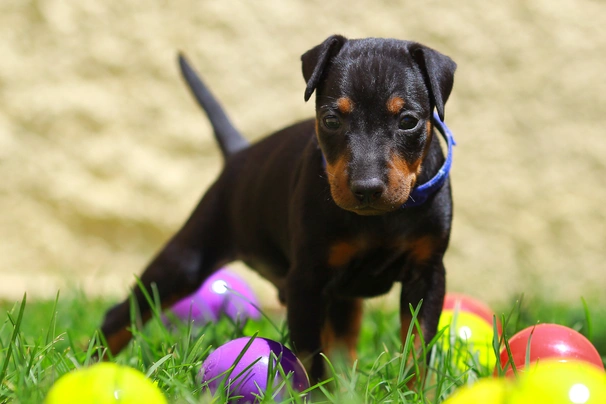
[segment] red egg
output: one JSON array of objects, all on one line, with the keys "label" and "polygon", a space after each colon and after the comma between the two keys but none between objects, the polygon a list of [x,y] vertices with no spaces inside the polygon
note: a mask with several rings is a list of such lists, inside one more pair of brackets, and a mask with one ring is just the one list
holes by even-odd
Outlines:
[{"label": "red egg", "polygon": [[[530,348],[529,363],[533,363],[542,359],[554,359],[564,362],[573,360],[587,362],[604,371],[604,366],[600,354],[588,339],[581,334],[571,328],[556,324],[541,324],[529,327],[512,336],[509,341],[513,362],[517,371],[524,371],[528,347]],[[507,350],[503,348],[500,355],[501,367],[507,369],[507,376],[513,375],[513,370],[509,361]]]},{"label": "red egg", "polygon": [[[495,314],[493,310],[487,305],[484,302],[463,294],[453,293],[448,293],[445,297],[443,308],[445,310],[449,310],[472,313],[486,321],[488,324],[493,325],[493,318]],[[501,325],[497,317],[497,327],[499,335],[502,333]]]}]

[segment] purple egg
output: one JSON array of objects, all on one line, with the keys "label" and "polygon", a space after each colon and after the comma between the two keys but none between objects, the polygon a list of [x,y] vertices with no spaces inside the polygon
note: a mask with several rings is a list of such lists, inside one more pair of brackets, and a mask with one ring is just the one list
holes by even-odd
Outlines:
[{"label": "purple egg", "polygon": [[[270,353],[273,352],[276,358],[281,358],[280,363],[289,383],[295,391],[301,392],[309,387],[309,380],[306,372],[302,364],[293,352],[278,342],[264,338],[256,337],[246,351],[241,353],[252,338],[242,337],[229,342],[219,347],[207,357],[203,363],[199,373],[202,382],[207,384],[211,392],[215,393],[222,380],[227,376],[228,378],[224,385],[229,397],[242,396],[236,403],[254,403],[256,396],[266,391],[268,384]],[[288,397],[288,389],[285,385],[272,393],[277,402]],[[276,389],[283,380],[274,360],[271,368],[276,371],[273,385]],[[243,355],[229,375],[222,375],[233,365],[240,354]]]},{"label": "purple egg", "polygon": [[257,319],[261,317],[258,308],[258,301],[254,293],[244,280],[232,272],[223,269],[218,271],[206,280],[197,291],[179,301],[170,309],[175,316],[183,321],[192,321],[199,326],[212,321],[217,321],[222,313],[236,321],[248,318]]}]

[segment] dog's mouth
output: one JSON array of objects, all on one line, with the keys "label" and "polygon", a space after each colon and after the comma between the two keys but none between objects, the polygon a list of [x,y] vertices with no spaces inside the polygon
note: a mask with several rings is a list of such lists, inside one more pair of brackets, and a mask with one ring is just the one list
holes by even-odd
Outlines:
[{"label": "dog's mouth", "polygon": [[367,205],[363,206],[357,206],[346,210],[349,210],[361,216],[372,216],[381,215],[389,212],[389,210],[382,209],[373,207],[374,206]]},{"label": "dog's mouth", "polygon": [[403,198],[403,202],[387,203],[380,201],[373,203],[361,204],[354,206],[347,207],[345,206],[341,206],[342,208],[357,214],[361,216],[373,216],[386,214],[398,210],[403,204],[407,198]]},{"label": "dog's mouth", "polygon": [[338,192],[339,190],[331,189],[335,203],[341,208],[361,216],[374,216],[381,215],[396,211],[401,208],[404,203],[408,200],[412,184],[408,183],[399,183],[397,187],[392,187],[379,198],[371,200],[360,201],[352,192],[348,190],[344,192]]},{"label": "dog's mouth", "polygon": [[[399,189],[394,193],[385,195],[381,198],[376,200],[352,203],[352,198],[346,201],[336,201],[339,206],[344,209],[362,216],[372,216],[381,215],[396,211],[401,208],[404,203],[408,200],[410,187],[405,187],[405,189]],[[340,202],[347,202],[345,203],[338,203]]]}]

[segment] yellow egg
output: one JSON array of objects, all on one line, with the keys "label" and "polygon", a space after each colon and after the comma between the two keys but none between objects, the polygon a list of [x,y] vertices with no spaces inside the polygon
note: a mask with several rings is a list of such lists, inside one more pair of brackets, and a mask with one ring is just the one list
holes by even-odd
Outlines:
[{"label": "yellow egg", "polygon": [[477,315],[467,312],[456,312],[452,310],[444,310],[439,320],[438,330],[446,329],[442,337],[442,347],[445,352],[450,349],[454,361],[457,367],[462,370],[466,370],[470,365],[475,366],[478,364],[482,366],[487,370],[492,370],[496,363],[496,358],[493,347],[493,339],[494,333],[493,326]]},{"label": "yellow egg", "polygon": [[53,385],[44,402],[46,404],[144,404],[167,404],[166,399],[158,387],[142,373],[132,368],[111,363],[100,363],[87,368],[73,371],[63,376]]},{"label": "yellow egg", "polygon": [[518,379],[516,387],[512,389],[507,404],[533,404],[538,403],[561,404],[606,404],[606,374],[595,366],[581,361],[572,361],[562,362],[558,360],[549,359],[539,362]]},{"label": "yellow egg", "polygon": [[470,386],[463,387],[456,391],[453,396],[452,396],[442,403],[444,404],[504,404],[506,403],[505,399],[509,388],[509,383],[507,380],[500,378],[488,378],[484,379],[481,379],[474,384]]}]

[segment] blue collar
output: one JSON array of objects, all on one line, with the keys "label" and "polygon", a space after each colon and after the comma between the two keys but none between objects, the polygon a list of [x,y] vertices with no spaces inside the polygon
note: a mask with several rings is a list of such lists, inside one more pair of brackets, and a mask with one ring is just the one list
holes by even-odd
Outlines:
[{"label": "blue collar", "polygon": [[452,163],[453,153],[453,147],[456,143],[450,129],[441,120],[436,112],[434,112],[433,117],[434,122],[438,130],[447,142],[447,154],[444,163],[435,176],[425,183],[414,187],[408,199],[400,208],[408,208],[421,205],[426,202],[426,200],[443,186],[448,178]]},{"label": "blue collar", "polygon": [[[447,154],[444,163],[435,176],[425,183],[420,185],[415,186],[410,194],[408,200],[400,208],[407,208],[419,206],[426,202],[428,198],[440,189],[445,183],[448,178],[452,163],[453,149],[456,143],[450,129],[441,120],[436,112],[434,112],[433,117],[434,123],[442,136],[443,136],[447,143]],[[324,167],[326,168],[326,161],[322,153],[322,159]]]}]

